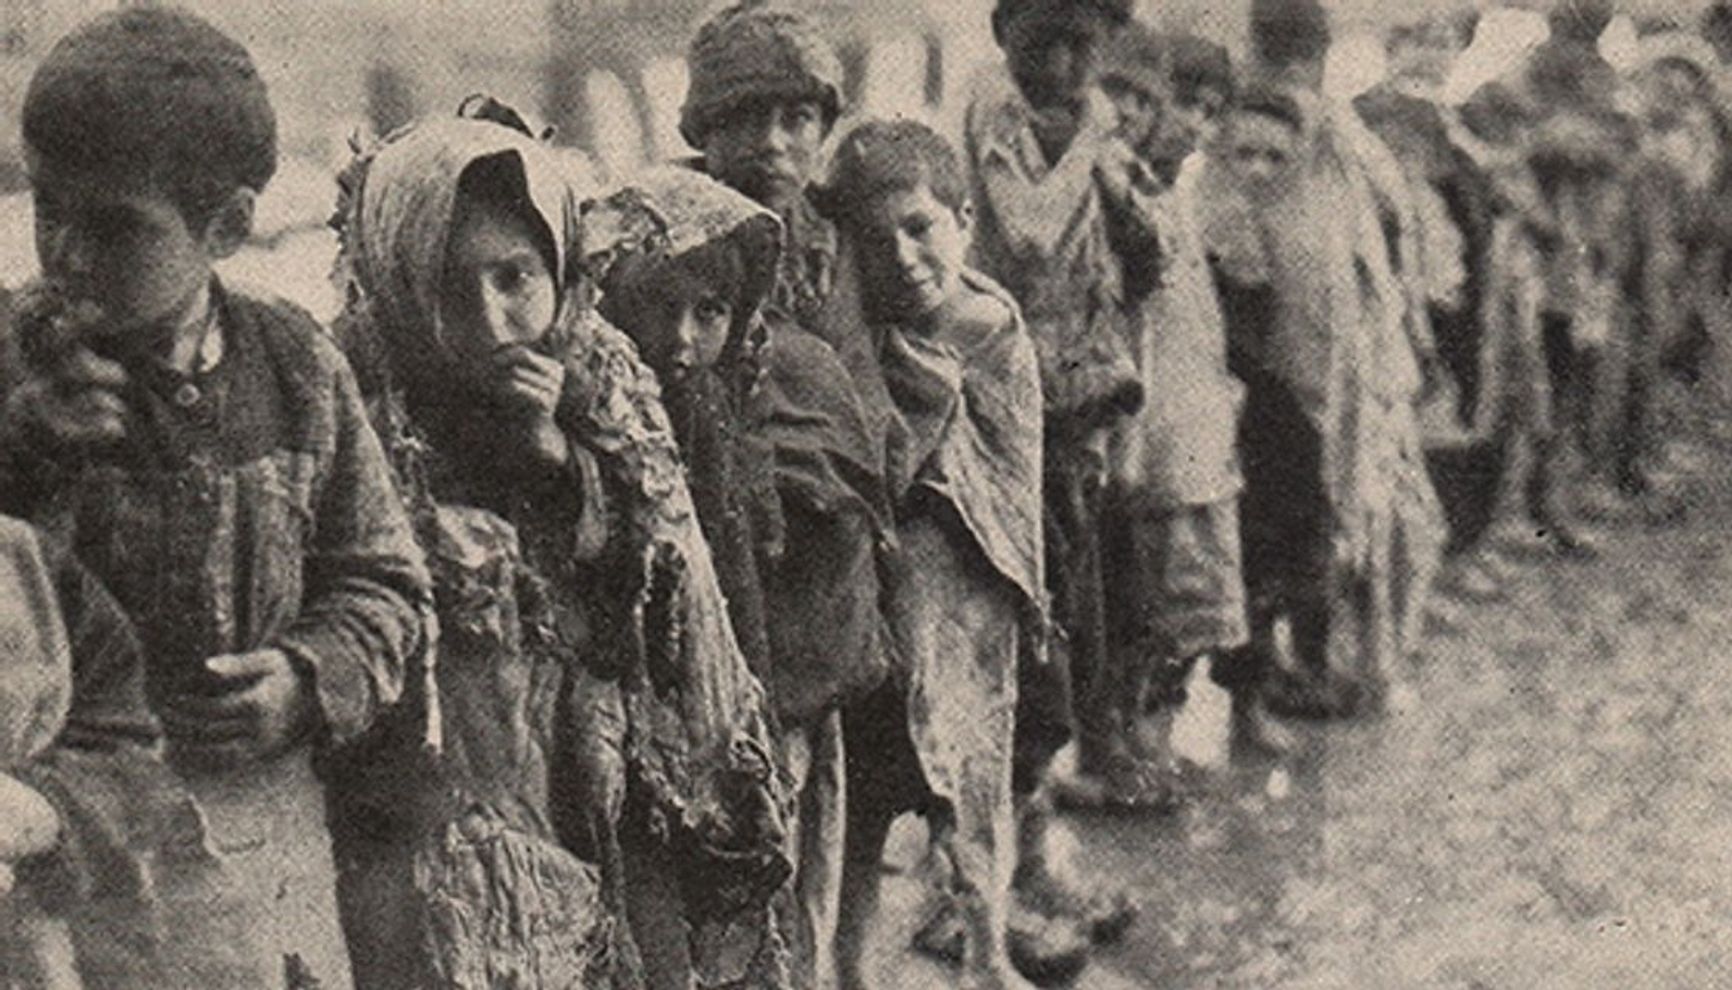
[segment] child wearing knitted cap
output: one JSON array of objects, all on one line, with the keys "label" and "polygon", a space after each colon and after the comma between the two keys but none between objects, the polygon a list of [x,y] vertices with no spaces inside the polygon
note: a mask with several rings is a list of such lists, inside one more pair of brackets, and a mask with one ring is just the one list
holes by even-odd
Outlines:
[{"label": "child wearing knitted cap", "polygon": [[172,917],[162,954],[177,986],[250,987],[311,978],[330,990],[350,985],[349,965],[336,913],[324,787],[313,758],[358,737],[401,692],[405,667],[427,642],[425,568],[345,362],[314,321],[298,309],[232,291],[211,274],[249,235],[255,200],[275,169],[275,125],[269,97],[247,51],[208,23],[170,8],[127,8],[93,20],[58,42],[34,75],[24,104],[23,131],[44,280],[17,317],[26,376],[7,401],[0,445],[0,505],[69,537],[86,565],[108,586],[136,626],[148,657],[153,704],[169,735],[171,764],[200,803],[207,850],[158,877],[157,890]]},{"label": "child wearing knitted cap", "polygon": [[1039,480],[1042,437],[1037,366],[1016,305],[1004,291],[965,265],[972,219],[963,171],[948,142],[917,122],[868,122],[848,135],[838,151],[826,198],[859,265],[862,317],[883,341],[881,359],[903,430],[890,467],[900,558],[886,590],[886,610],[901,679],[875,712],[849,728],[870,735],[874,760],[851,773],[847,870],[839,954],[845,988],[871,986],[864,968],[865,930],[877,904],[879,863],[892,815],[908,806],[927,811],[936,848],[951,869],[951,888],[963,926],[964,986],[1021,987],[1006,952],[1009,886],[1014,863],[1011,784],[1017,666],[1040,644],[1043,587]]}]

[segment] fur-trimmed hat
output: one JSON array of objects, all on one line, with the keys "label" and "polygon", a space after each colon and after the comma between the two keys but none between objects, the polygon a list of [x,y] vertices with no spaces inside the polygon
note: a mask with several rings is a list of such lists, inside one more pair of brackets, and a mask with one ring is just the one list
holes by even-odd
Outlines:
[{"label": "fur-trimmed hat", "polygon": [[699,29],[687,54],[689,86],[680,121],[680,133],[691,146],[700,147],[718,118],[746,103],[766,99],[814,100],[823,107],[828,123],[833,124],[843,108],[843,69],[835,50],[814,19],[774,0],[744,0],[717,13]]}]

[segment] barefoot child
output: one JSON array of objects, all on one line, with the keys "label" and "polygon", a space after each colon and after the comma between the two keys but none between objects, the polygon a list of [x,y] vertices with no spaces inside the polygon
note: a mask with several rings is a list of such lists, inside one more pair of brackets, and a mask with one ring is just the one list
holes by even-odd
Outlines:
[{"label": "barefoot child", "polygon": [[[999,288],[964,265],[971,227],[965,180],[953,149],[933,132],[915,123],[867,123],[844,139],[825,196],[858,259],[864,318],[884,340],[881,361],[907,440],[892,452],[891,475],[900,556],[887,597],[892,644],[906,691],[902,709],[885,717],[902,719],[926,789],[936,843],[947,860],[964,924],[964,986],[990,988],[1022,986],[1005,951],[1009,885],[1014,862],[1011,778],[1017,667],[1038,649],[1043,585],[1039,492],[1042,435],[1037,363],[1014,302]],[[865,926],[877,903],[877,865],[894,805],[862,806],[851,814],[841,974],[850,989],[868,985],[863,963]]]},{"label": "barefoot child", "polygon": [[167,869],[155,889],[172,921],[157,932],[168,977],[160,985],[250,988],[316,981],[327,990],[350,987],[350,967],[337,915],[324,783],[314,761],[359,738],[403,691],[405,668],[426,643],[424,564],[346,363],[318,325],[300,309],[234,292],[211,273],[248,238],[256,198],[275,170],[275,125],[268,94],[245,49],[200,19],[165,7],[131,7],[99,17],[62,39],[38,68],[25,99],[23,125],[45,289],[19,316],[25,378],[8,400],[0,465],[0,505],[65,538],[128,614],[145,648],[153,706],[168,732],[170,762],[199,803],[200,854]]}]

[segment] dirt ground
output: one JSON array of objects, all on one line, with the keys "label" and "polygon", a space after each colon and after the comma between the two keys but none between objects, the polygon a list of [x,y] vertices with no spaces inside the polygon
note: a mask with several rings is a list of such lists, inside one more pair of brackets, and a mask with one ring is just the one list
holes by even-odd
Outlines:
[{"label": "dirt ground", "polygon": [[[1706,451],[1686,522],[1668,530],[1629,522],[1608,528],[1603,559],[1588,563],[1532,559],[1513,571],[1506,600],[1490,604],[1441,603],[1424,659],[1402,672],[1396,711],[1373,724],[1312,730],[1305,754],[1283,766],[1222,771],[1219,792],[1175,818],[1074,820],[1076,866],[1085,878],[1129,883],[1146,914],[1124,945],[1099,953],[1080,990],[1242,988],[1246,990],[1694,988],[1732,987],[1732,539],[1726,535],[1732,509],[1732,453]],[[923,884],[906,874],[892,881],[894,906],[879,935],[882,987],[952,987],[956,976],[902,948],[922,914]]]}]

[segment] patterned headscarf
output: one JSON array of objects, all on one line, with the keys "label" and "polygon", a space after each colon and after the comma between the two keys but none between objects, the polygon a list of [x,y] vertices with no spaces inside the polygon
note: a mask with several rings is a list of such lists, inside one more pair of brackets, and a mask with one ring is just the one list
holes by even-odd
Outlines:
[{"label": "patterned headscarf", "polygon": [[[659,261],[672,261],[715,244],[730,243],[736,246],[744,267],[743,280],[736,297],[736,321],[725,357],[749,358],[761,340],[755,337],[753,328],[760,304],[768,298],[774,286],[782,249],[783,225],[776,215],[744,195],[711,178],[686,168],[668,167],[653,170],[607,199],[601,208],[619,216],[639,213],[641,226],[635,236],[625,237],[617,247],[623,256],[651,257]],[[603,277],[604,295],[616,279]],[[622,265],[613,265],[612,274],[622,272]]]},{"label": "patterned headscarf", "polygon": [[343,263],[351,302],[361,295],[389,352],[432,362],[425,367],[404,367],[404,371],[435,372],[450,355],[440,304],[446,254],[463,178],[474,166],[500,159],[509,160],[521,176],[529,211],[543,226],[553,250],[552,269],[562,299],[572,284],[574,263],[581,260],[580,203],[590,193],[586,166],[575,154],[559,151],[512,127],[489,120],[455,117],[421,121],[392,134],[379,148],[363,155],[345,176],[345,197],[336,222],[343,236]]}]

